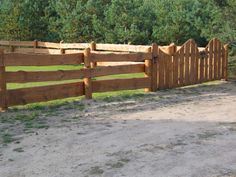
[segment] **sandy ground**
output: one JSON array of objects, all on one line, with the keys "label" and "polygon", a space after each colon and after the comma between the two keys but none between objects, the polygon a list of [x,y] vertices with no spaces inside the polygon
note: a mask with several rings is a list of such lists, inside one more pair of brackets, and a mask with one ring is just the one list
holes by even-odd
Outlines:
[{"label": "sandy ground", "polygon": [[[108,102],[98,101],[85,101],[86,106],[86,110],[80,111],[73,109],[65,110],[55,115],[47,118],[51,123],[50,128],[46,130],[42,129],[30,134],[20,134],[21,140],[19,144],[12,143],[7,146],[0,149],[0,177],[88,177],[92,176],[113,177],[207,177],[236,177],[236,82],[222,82],[216,85],[191,87],[164,91],[148,94],[143,97],[121,101]],[[63,125],[59,120],[67,118],[69,120],[75,116],[81,118],[76,121],[64,121]],[[16,152],[12,150],[16,148],[22,148],[23,152]]]}]

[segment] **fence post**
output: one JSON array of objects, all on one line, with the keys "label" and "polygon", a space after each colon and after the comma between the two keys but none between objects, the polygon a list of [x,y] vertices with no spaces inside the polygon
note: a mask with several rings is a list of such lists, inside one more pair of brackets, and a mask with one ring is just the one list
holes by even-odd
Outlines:
[{"label": "fence post", "polygon": [[[92,84],[91,77],[88,77],[84,78],[84,86],[85,98],[88,99],[92,99]],[[91,68],[90,53],[91,53],[90,48],[86,48],[84,52],[84,64],[85,68]]]},{"label": "fence post", "polygon": [[61,44],[65,41],[61,40],[63,41],[60,41],[60,54],[65,54],[65,49],[61,47]]},{"label": "fence post", "polygon": [[9,52],[14,52],[15,48],[15,47],[10,45],[9,48]]},{"label": "fence post", "polygon": [[6,96],[7,92],[6,83],[5,72],[4,57],[4,51],[2,50],[0,50],[0,112],[3,112],[7,110],[7,94]]},{"label": "fence post", "polygon": [[[94,41],[90,43],[90,47],[91,51],[96,51],[96,43]],[[97,63],[95,62],[91,62],[91,68],[95,68],[97,65]]]},{"label": "fence post", "polygon": [[38,41],[36,40],[34,40],[34,44],[33,49],[34,47],[34,51],[35,53],[35,49],[36,49],[38,45]]},{"label": "fence post", "polygon": [[229,51],[228,47],[229,49],[229,44],[225,44],[227,45],[224,45],[225,53],[225,57],[224,55],[225,59],[225,65],[224,63],[225,67],[223,73],[224,71],[224,77],[226,78],[224,78],[227,82],[228,78],[228,59]]},{"label": "fence post", "polygon": [[157,79],[158,77],[158,65],[157,61],[158,57],[157,59],[158,55],[158,45],[155,43],[153,43],[152,46],[152,68],[153,66],[152,73],[153,71],[152,76],[152,91],[155,92],[157,91],[158,87]]},{"label": "fence post", "polygon": [[[152,90],[153,82],[152,73],[153,75],[152,70],[153,67],[152,66],[153,62],[151,58],[147,59],[145,59],[145,77],[150,79],[150,84],[149,88],[147,88],[146,87],[145,92],[151,92]],[[152,48],[151,47],[147,49],[147,51],[148,53],[152,52]]]}]

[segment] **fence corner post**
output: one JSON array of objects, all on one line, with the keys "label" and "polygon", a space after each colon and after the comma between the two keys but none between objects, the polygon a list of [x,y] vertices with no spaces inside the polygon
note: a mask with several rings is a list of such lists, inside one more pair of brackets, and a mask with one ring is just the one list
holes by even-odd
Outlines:
[{"label": "fence corner post", "polygon": [[[90,44],[90,47],[91,51],[96,51],[96,44],[93,40]],[[91,62],[91,68],[95,68],[97,65],[97,63],[95,62]]]},{"label": "fence corner post", "polygon": [[[147,88],[145,88],[145,92],[151,92],[153,89],[152,90],[153,86],[153,76],[152,78],[153,73],[152,69],[153,69],[152,65],[153,63],[152,58],[146,58],[145,61],[145,77],[150,79],[150,86]],[[152,47],[149,47],[147,50],[148,53],[152,53]]]},{"label": "fence corner post", "polygon": [[152,46],[152,68],[153,66],[152,73],[152,91],[155,92],[157,91],[158,87],[158,81],[157,83],[158,77],[158,60],[157,62],[158,56],[158,45],[155,43],[153,43]]},{"label": "fence corner post", "polygon": [[225,59],[225,67],[223,73],[224,71],[224,77],[226,78],[224,78],[227,82],[228,78],[228,62],[229,48],[229,44],[225,44],[224,46],[225,52],[225,57],[224,55]]},{"label": "fence corner post", "polygon": [[7,90],[5,72],[4,57],[4,50],[0,50],[0,112],[2,112],[6,111],[8,107],[7,104]]},{"label": "fence corner post", "polygon": [[[84,80],[84,86],[85,98],[88,99],[92,99],[92,82],[91,77],[86,76],[83,80]],[[90,55],[91,51],[90,48],[86,48],[84,52],[84,64],[85,68],[89,69],[91,68],[91,64]]]}]

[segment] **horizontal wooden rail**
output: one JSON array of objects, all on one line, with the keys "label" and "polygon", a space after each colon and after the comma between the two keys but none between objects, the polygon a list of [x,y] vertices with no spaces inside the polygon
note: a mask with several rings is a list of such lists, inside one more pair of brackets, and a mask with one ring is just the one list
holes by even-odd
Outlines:
[{"label": "horizontal wooden rail", "polygon": [[144,64],[137,64],[133,65],[128,65],[116,66],[102,67],[98,67],[90,69],[72,70],[49,71],[24,71],[10,72],[6,72],[6,81],[9,83],[19,83],[36,82],[55,81],[66,80],[81,79],[85,77],[97,77],[109,75],[122,74],[135,73],[139,73],[144,72]]},{"label": "horizontal wooden rail", "polygon": [[84,49],[90,47],[90,43],[61,43],[60,47],[63,49]]},{"label": "horizontal wooden rail", "polygon": [[[61,54],[60,49],[51,49],[35,48],[15,48],[14,51],[16,53],[29,53],[44,54]],[[79,51],[75,52],[78,53],[78,52]]]},{"label": "horizontal wooden rail", "polygon": [[21,46],[24,47],[22,46],[29,47],[33,47],[34,45],[34,41],[0,41],[0,45],[7,46]]},{"label": "horizontal wooden rail", "polygon": [[37,47],[41,47],[48,48],[60,49],[60,43],[45,42],[42,42],[38,41],[37,43]]},{"label": "horizontal wooden rail", "polygon": [[74,54],[58,55],[44,55],[26,54],[12,53],[8,53],[4,55],[4,61],[5,66],[43,66],[56,65],[79,64],[83,63],[83,54],[81,53]]},{"label": "horizontal wooden rail", "polygon": [[145,60],[146,59],[152,59],[152,53],[132,53],[126,54],[120,53],[122,54],[106,53],[98,53],[100,54],[95,53],[91,53],[90,58],[92,62],[124,62],[128,61],[137,62],[141,62]]},{"label": "horizontal wooden rail", "polygon": [[150,78],[132,78],[130,79],[120,79],[108,80],[104,80],[92,81],[92,91],[95,92],[103,92],[114,91],[125,90],[129,90],[138,89],[147,88],[150,86],[150,82],[151,82]]},{"label": "horizontal wooden rail", "polygon": [[49,86],[37,87],[29,88],[25,88],[12,90],[8,90],[7,93],[8,102],[8,106],[23,105],[31,103],[48,101],[53,100],[80,96],[84,95],[83,86],[83,82],[79,82],[77,83],[64,84]]},{"label": "horizontal wooden rail", "polygon": [[151,48],[151,46],[134,45],[133,45],[117,44],[96,44],[96,50],[100,50],[113,51],[121,51],[128,52],[126,51],[131,52],[145,52],[149,49],[147,48]]}]

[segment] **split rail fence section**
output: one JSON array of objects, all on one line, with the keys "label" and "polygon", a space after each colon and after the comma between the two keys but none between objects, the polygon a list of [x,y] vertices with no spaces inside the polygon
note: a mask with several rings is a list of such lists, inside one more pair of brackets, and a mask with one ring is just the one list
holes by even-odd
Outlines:
[{"label": "split rail fence section", "polygon": [[[145,88],[146,91],[156,91],[159,89],[164,89],[185,86],[214,80],[227,79],[228,45],[223,46],[219,40],[213,38],[205,49],[200,51],[195,42],[192,40],[187,41],[183,46],[179,47],[172,45],[165,47],[158,47],[155,43],[151,46],[120,45],[110,44],[97,44],[93,43],[89,44],[75,44],[51,43],[34,41],[32,42],[18,42],[0,41],[0,46],[6,49],[0,51],[0,109],[3,111],[11,106],[22,105],[33,103],[80,96],[84,95],[88,99],[92,99],[92,93],[122,90],[140,89]],[[79,65],[84,64],[84,69],[76,70],[40,71],[18,71],[14,72],[6,71],[6,67],[13,66],[42,66],[65,65]],[[80,82],[28,88],[14,89],[7,89],[7,83],[21,83],[36,82],[55,81],[72,80],[75,79],[83,79]],[[120,74],[127,74],[130,73],[145,73],[145,77],[141,78],[118,79],[106,80],[92,80],[93,77],[97,77]],[[96,62],[123,62],[126,64],[114,66],[103,66],[96,67]],[[125,62],[133,62],[128,64]]]}]

